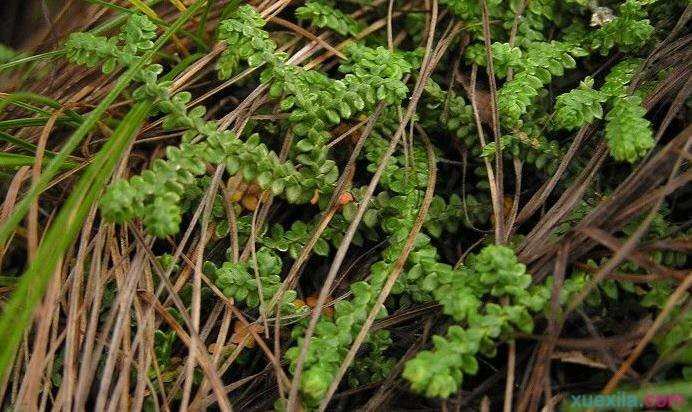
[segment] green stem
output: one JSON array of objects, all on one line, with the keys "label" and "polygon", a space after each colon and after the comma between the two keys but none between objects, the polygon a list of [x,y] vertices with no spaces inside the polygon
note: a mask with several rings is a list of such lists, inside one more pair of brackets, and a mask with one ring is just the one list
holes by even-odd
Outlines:
[{"label": "green stem", "polygon": [[[8,120],[0,121],[0,130],[5,130],[24,127],[35,126],[44,126],[49,120],[50,116],[41,116],[37,117],[27,118],[12,119]],[[75,124],[66,117],[63,116],[56,119],[56,125],[63,125],[68,124],[76,126],[80,124]]]},{"label": "green stem", "polygon": [[[29,156],[25,155],[10,153],[0,153],[0,168],[12,168],[16,167],[33,165],[35,162],[35,156]],[[66,169],[70,169],[78,166],[77,164],[68,161],[62,166]]]},{"label": "green stem", "polygon": [[61,56],[67,52],[64,50],[56,50],[54,51],[48,52],[25,57],[14,60],[0,65],[0,73],[7,69],[27,63],[43,59],[48,59]]}]

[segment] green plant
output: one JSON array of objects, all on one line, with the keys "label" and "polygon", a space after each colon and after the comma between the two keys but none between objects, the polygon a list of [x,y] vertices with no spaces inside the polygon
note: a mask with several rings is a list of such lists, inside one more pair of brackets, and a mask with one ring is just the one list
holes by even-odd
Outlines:
[{"label": "green plant", "polygon": [[[395,261],[400,253],[414,219],[420,197],[418,191],[412,191],[406,196],[401,196],[397,215],[390,217],[388,221],[383,223],[383,229],[388,233],[390,244],[382,253],[382,259],[370,267],[370,275],[366,281],[353,282],[350,286],[351,298],[337,302],[334,306],[334,313],[332,319],[322,316],[318,322],[315,333],[311,339],[300,387],[309,404],[317,403],[322,399],[356,335],[362,326],[374,304]],[[290,370],[295,369],[295,364],[303,338],[303,328],[299,327],[292,330],[292,335],[297,341],[297,345],[289,349],[285,355],[291,362]],[[378,316],[385,316],[387,311],[383,309]],[[367,339],[374,339],[371,335]]]},{"label": "green plant", "polygon": [[224,42],[226,46],[217,63],[217,70],[220,79],[226,79],[237,73],[243,62],[252,67],[258,67],[275,54],[276,45],[269,37],[268,33],[263,28],[266,22],[250,5],[242,5],[231,12],[221,21],[217,30],[217,36],[220,41]]},{"label": "green plant", "polygon": [[[526,368],[527,386],[566,372],[569,379],[587,375],[589,387],[629,378],[628,374],[595,374],[577,364],[540,369],[547,335],[570,341],[602,336],[605,342],[621,342],[656,319],[658,330],[643,350],[630,353],[645,380],[665,382],[690,376],[688,296],[679,289],[690,260],[684,252],[690,235],[685,199],[686,157],[680,157],[687,106],[674,99],[683,95],[684,52],[683,1],[592,0],[443,0],[438,3],[310,0],[298,2],[135,1],[131,6],[91,1],[110,10],[88,21],[91,30],[68,35],[62,49],[29,56],[20,48],[0,70],[11,90],[0,94],[1,187],[7,192],[0,229],[1,299],[0,366],[7,372],[23,335],[26,341],[6,385],[21,388],[0,401],[25,410],[24,382],[40,388],[40,408],[55,406],[56,399],[80,409],[95,393],[97,408],[140,407],[221,408],[227,397],[246,409],[264,409],[272,399],[254,396],[248,385],[269,371],[277,376],[278,391],[269,378],[266,393],[282,394],[275,408],[329,409],[337,396],[346,408],[398,409],[400,400],[369,395],[401,377],[417,405],[434,409],[444,399],[496,373],[506,362],[495,352],[536,349],[536,362],[516,358],[517,368]],[[510,391],[514,407],[543,407],[540,383],[532,391]],[[306,326],[317,299],[328,295],[308,343]],[[309,349],[296,386],[288,387],[303,345]],[[262,323],[260,345],[238,343]],[[45,356],[47,380],[26,371]],[[42,300],[55,315],[30,318]],[[87,368],[95,384],[85,384],[72,366]],[[609,148],[612,161],[603,162],[593,145]],[[115,350],[103,351],[100,336],[110,336]],[[45,332],[55,346],[42,354]],[[61,57],[86,69],[54,64]],[[118,389],[117,400],[106,399],[109,387]],[[382,307],[374,308],[380,294],[388,291]],[[144,370],[146,380],[127,379]],[[71,156],[88,134],[80,155]],[[661,199],[659,212],[647,214]]]},{"label": "green plant", "polygon": [[454,134],[458,138],[462,140],[468,147],[473,148],[477,147],[477,138],[472,106],[466,103],[465,99],[452,91],[447,92],[443,91],[437,83],[429,78],[425,88],[426,93],[429,98],[426,108],[432,112],[421,120],[429,127],[434,127],[440,125],[449,132]]},{"label": "green plant", "polygon": [[574,130],[597,119],[603,119],[603,109],[602,105],[606,100],[605,92],[593,90],[593,79],[588,78],[581,82],[580,87],[557,97],[555,105],[555,112],[554,119],[555,127],[568,130]]},{"label": "green plant", "polygon": [[266,84],[271,84],[270,96],[277,98],[281,97],[280,106],[282,110],[290,111],[289,121],[294,123],[293,131],[299,136],[308,138],[298,143],[296,147],[303,152],[316,150],[322,147],[330,137],[326,131],[328,127],[335,125],[359,112],[372,111],[378,101],[384,101],[388,104],[396,104],[404,98],[408,90],[401,80],[413,67],[407,55],[389,51],[382,47],[373,49],[357,44],[351,44],[347,50],[349,60],[338,68],[347,75],[341,80],[333,80],[321,72],[314,70],[306,70],[294,65],[278,64],[263,72],[261,81]]},{"label": "green plant", "polygon": [[554,41],[533,43],[521,58],[515,69],[516,74],[512,80],[505,83],[498,92],[498,108],[508,126],[520,124],[520,118],[532,103],[534,98],[538,96],[540,89],[546,84],[550,82],[553,76],[562,76],[565,69],[572,69],[576,67],[575,57],[586,56],[586,51],[572,44]]},{"label": "green plant", "polygon": [[[218,288],[229,298],[233,298],[236,303],[244,303],[250,308],[258,308],[261,303],[266,304],[272,300],[279,289],[281,282],[280,274],[282,267],[282,262],[279,256],[269,249],[261,248],[256,252],[256,256],[248,262],[224,262],[220,268],[208,261],[204,263],[204,271],[215,283]],[[285,313],[296,313],[297,308],[293,303],[298,293],[294,290],[284,292],[280,305],[281,311]]]},{"label": "green plant", "polygon": [[580,88],[561,95],[556,99],[554,123],[557,128],[572,130],[582,127],[595,119],[601,119],[603,115],[603,103],[607,102],[611,108],[606,116],[606,123],[605,135],[612,156],[615,160],[633,163],[646,154],[654,144],[649,121],[643,117],[647,112],[642,106],[641,96],[631,95],[626,86],[630,83],[634,73],[641,68],[641,61],[637,59],[627,59],[614,66],[606,77],[605,81],[600,91],[593,90],[593,80],[588,78],[581,84]]},{"label": "green plant", "polygon": [[[301,251],[305,246],[311,234],[312,227],[302,221],[296,221],[291,226],[289,230],[284,230],[283,226],[277,224],[272,227],[271,237],[264,237],[262,240],[263,244],[274,248],[283,252],[288,251],[290,256],[294,259],[297,259]],[[314,252],[320,256],[328,256],[330,249],[329,243],[323,238],[318,239],[314,247]]]},{"label": "green plant", "polygon": [[[501,136],[500,141],[503,153],[522,159],[525,163],[533,165],[538,170],[545,170],[551,174],[557,167],[558,161],[562,154],[562,150],[557,142],[549,140],[545,136],[541,135],[541,129],[536,125],[524,125],[523,129],[529,131],[527,132],[517,129],[513,130],[511,134]],[[483,149],[480,154],[481,157],[492,158],[495,154],[496,146],[495,142],[489,142]]]},{"label": "green plant", "polygon": [[[466,20],[476,20],[480,17],[482,12],[481,3],[476,0],[442,0],[440,3],[448,8],[460,18]],[[491,0],[487,2],[488,6],[491,10],[491,15],[494,15],[498,13],[501,7],[502,0]]]},{"label": "green plant", "polygon": [[310,21],[314,26],[322,28],[326,27],[342,35],[356,35],[361,29],[358,22],[341,11],[334,8],[324,1],[316,0],[308,0],[305,5],[296,9],[296,15],[299,19]]},{"label": "green plant", "polygon": [[634,162],[646,154],[655,144],[650,127],[649,121],[643,118],[647,111],[641,105],[641,99],[636,96],[630,96],[618,100],[613,104],[613,108],[609,111],[606,117],[607,123],[605,134],[613,158],[620,161]]},{"label": "green plant", "polygon": [[607,54],[612,48],[616,46],[622,50],[627,51],[636,50],[643,46],[650,38],[654,30],[653,26],[650,23],[642,6],[645,2],[638,0],[627,0],[619,6],[619,13],[617,17],[607,22],[598,30],[587,35],[585,43],[591,48],[600,50],[602,54]]},{"label": "green plant", "polygon": [[355,387],[375,383],[383,380],[388,377],[395,365],[395,359],[384,355],[393,342],[388,330],[380,330],[373,333],[366,347],[367,354],[356,359],[348,375],[348,381],[350,386]]},{"label": "green plant", "polygon": [[[72,33],[65,45],[68,59],[75,63],[85,65],[89,67],[101,66],[103,73],[110,73],[120,64],[128,67],[137,63],[141,58],[140,54],[152,48],[154,44],[152,40],[156,37],[156,26],[145,16],[133,14],[128,20],[118,36],[109,38],[86,32]],[[138,80],[143,80],[144,73],[140,72]]]},{"label": "green plant", "polygon": [[[458,390],[464,374],[475,374],[478,370],[477,354],[494,357],[495,348],[494,340],[517,329],[526,333],[531,332],[534,325],[531,312],[539,312],[545,306],[548,296],[547,287],[530,287],[531,277],[525,271],[525,265],[518,263],[513,251],[505,246],[486,246],[479,254],[471,257],[466,266],[459,271],[449,269],[432,271],[420,279],[422,289],[433,293],[435,300],[442,304],[444,313],[452,317],[455,322],[465,323],[466,327],[455,325],[449,328],[445,337],[433,336],[434,350],[421,352],[406,364],[403,375],[410,383],[413,390],[431,397],[447,397]],[[491,296],[497,298],[508,298],[508,305],[500,305],[488,300]]]},{"label": "green plant", "polygon": [[295,169],[291,163],[280,161],[275,153],[268,150],[264,144],[260,143],[258,135],[253,135],[244,143],[231,132],[219,132],[206,122],[198,131],[207,134],[207,140],[199,143],[184,143],[179,147],[169,147],[167,151],[167,160],[156,160],[151,169],[127,181],[121,181],[115,184],[105,196],[102,205],[104,216],[117,222],[123,222],[138,217],[143,218],[145,224],[152,234],[160,237],[178,233],[182,211],[178,204],[185,189],[194,183],[194,179],[204,173],[206,163],[225,164],[229,173],[234,174],[239,172],[245,181],[256,181],[263,189],[270,190],[276,195],[283,194],[291,203],[307,202],[314,191],[320,184],[328,184],[337,178],[331,164],[326,164],[330,168],[317,177],[323,179],[323,183],[314,178],[307,178]]}]

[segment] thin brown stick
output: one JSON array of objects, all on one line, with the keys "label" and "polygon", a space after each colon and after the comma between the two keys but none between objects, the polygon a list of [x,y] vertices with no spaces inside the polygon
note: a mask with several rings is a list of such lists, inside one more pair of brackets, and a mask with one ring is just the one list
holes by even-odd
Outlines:
[{"label": "thin brown stick", "polygon": [[[205,210],[201,222],[200,235],[201,237],[198,243],[197,257],[194,268],[192,303],[191,309],[192,333],[199,333],[200,329],[201,303],[201,281],[204,250],[207,240],[206,236],[208,231],[209,221],[211,215],[215,197],[224,168],[220,165],[215,172],[209,192],[212,194],[206,204]],[[186,411],[191,395],[193,374],[195,365],[195,356],[197,341],[193,340],[191,344],[190,355],[187,362],[185,384],[180,409]]]},{"label": "thin brown stick", "polygon": [[433,198],[437,174],[436,162],[433,147],[426,133],[421,127],[416,127],[421,135],[427,151],[428,161],[428,177],[425,194],[418,214],[411,230],[408,235],[401,253],[395,262],[375,303],[339,368],[330,385],[318,410],[325,411],[347,369],[353,361],[358,350],[364,341],[376,317],[380,312],[385,300],[389,295],[404,266],[413,247],[415,239],[418,235],[423,225],[428,210]]},{"label": "thin brown stick", "polygon": [[632,365],[639,357],[645,348],[649,344],[665,321],[672,310],[679,302],[689,288],[692,287],[692,273],[685,279],[668,298],[665,305],[657,317],[653,324],[647,331],[643,338],[640,340],[635,348],[625,361],[611,378],[602,391],[603,394],[609,394],[613,392]]},{"label": "thin brown stick", "polygon": [[501,139],[500,134],[499,113],[497,107],[497,90],[491,44],[491,39],[489,15],[487,0],[482,0],[482,13],[483,33],[487,65],[486,69],[489,83],[490,95],[491,124],[494,138],[495,148],[495,172],[494,181],[489,181],[490,185],[495,185],[496,196],[499,201],[492,206],[499,208],[496,212],[495,230],[496,242],[502,243],[506,240],[504,236],[505,230],[503,192],[503,164]]},{"label": "thin brown stick", "polygon": [[[159,315],[176,333],[186,346],[192,348],[192,339],[177,322],[173,317],[155,298],[142,291],[138,291],[138,295],[155,309]],[[204,344],[200,344],[193,346],[197,352],[197,360],[202,368],[208,376],[216,376],[212,364],[209,362],[208,355],[204,349]],[[217,397],[219,404],[219,408],[223,411],[232,411],[231,406],[221,388],[218,388]],[[212,381],[220,382],[218,378]],[[213,382],[212,387],[217,386]]]}]

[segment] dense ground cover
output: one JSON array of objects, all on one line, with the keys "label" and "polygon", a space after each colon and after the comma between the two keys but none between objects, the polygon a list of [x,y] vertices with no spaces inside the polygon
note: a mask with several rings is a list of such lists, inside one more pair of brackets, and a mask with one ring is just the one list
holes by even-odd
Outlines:
[{"label": "dense ground cover", "polygon": [[692,393],[692,313],[690,309],[690,127],[690,7],[685,0],[500,0],[116,1],[89,1],[7,7],[9,18],[25,21],[34,12],[47,24],[21,38],[13,27],[0,50],[0,185],[4,193],[0,216],[0,402],[9,409],[286,410],[537,410],[588,406],[584,394],[615,394],[644,404],[654,399],[684,409]]}]

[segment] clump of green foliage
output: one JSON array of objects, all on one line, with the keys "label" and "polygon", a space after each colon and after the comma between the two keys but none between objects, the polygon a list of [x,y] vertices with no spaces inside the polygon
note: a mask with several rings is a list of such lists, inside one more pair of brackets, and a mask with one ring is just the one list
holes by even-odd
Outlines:
[{"label": "clump of green foliage", "polygon": [[[455,321],[467,326],[454,325],[450,327],[445,336],[433,336],[434,350],[421,352],[413,359],[407,363],[403,375],[411,384],[412,389],[431,397],[447,397],[458,390],[464,374],[476,374],[479,367],[476,357],[480,354],[491,357],[496,353],[495,340],[510,337],[514,330],[531,333],[534,327],[533,313],[542,312],[548,302],[549,293],[547,286],[531,286],[531,278],[523,264],[519,263],[513,251],[509,247],[491,245],[484,248],[476,255],[469,257],[466,265],[456,271],[450,269],[433,271],[420,278],[421,289],[430,292],[443,308],[443,312]],[[493,300],[505,298],[503,303]]]},{"label": "clump of green foliage", "polygon": [[356,35],[360,30],[360,25],[357,21],[341,11],[325,2],[317,0],[316,1],[310,0],[303,6],[297,8],[295,14],[299,19],[308,21],[313,25],[320,28],[328,28],[342,35]]}]

